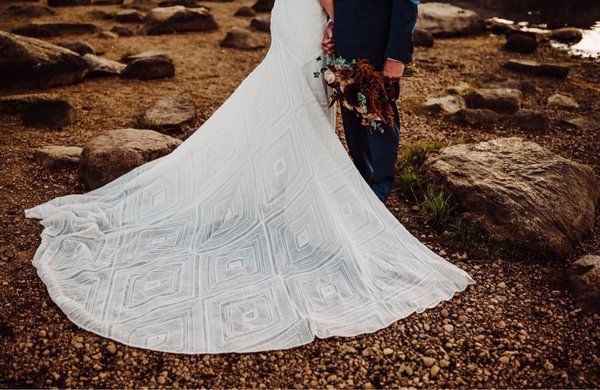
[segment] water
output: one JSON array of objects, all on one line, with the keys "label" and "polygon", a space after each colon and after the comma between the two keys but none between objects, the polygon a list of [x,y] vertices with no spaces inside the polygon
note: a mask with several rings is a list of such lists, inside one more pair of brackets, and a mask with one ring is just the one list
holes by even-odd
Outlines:
[{"label": "water", "polygon": [[567,26],[580,27],[583,31],[583,40],[573,46],[553,42],[553,46],[570,51],[571,54],[583,57],[600,59],[600,0],[421,0],[424,2],[439,1],[453,4],[458,6],[476,11],[484,18],[490,18],[494,17],[515,21],[522,26],[539,29],[540,32],[545,32],[551,29]]}]

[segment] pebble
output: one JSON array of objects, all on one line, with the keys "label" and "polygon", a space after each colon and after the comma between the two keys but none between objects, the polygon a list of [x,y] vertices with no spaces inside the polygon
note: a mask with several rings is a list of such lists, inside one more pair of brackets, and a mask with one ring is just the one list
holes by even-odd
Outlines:
[{"label": "pebble", "polygon": [[434,365],[435,361],[435,359],[430,357],[421,357],[422,360],[424,365],[427,367],[430,367]]},{"label": "pebble", "polygon": [[444,331],[451,333],[449,332],[453,332],[454,328],[453,325],[449,324],[446,324],[445,326],[444,324],[442,328],[444,329]]}]

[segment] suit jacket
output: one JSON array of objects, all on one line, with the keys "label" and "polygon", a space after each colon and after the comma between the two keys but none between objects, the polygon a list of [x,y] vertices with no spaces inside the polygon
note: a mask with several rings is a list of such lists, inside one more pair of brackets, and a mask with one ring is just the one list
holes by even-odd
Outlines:
[{"label": "suit jacket", "polygon": [[365,58],[369,60],[376,69],[381,69],[386,58],[400,60],[407,63],[412,61],[413,45],[413,30],[416,23],[418,11],[418,0],[335,0],[335,15],[334,36],[337,55],[349,60]]}]

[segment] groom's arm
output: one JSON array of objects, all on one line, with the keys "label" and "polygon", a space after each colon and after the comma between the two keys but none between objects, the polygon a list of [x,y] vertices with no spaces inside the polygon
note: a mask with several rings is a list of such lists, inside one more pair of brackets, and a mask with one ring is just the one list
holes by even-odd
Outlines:
[{"label": "groom's arm", "polygon": [[386,51],[386,57],[393,60],[409,63],[412,61],[413,47],[413,31],[417,20],[418,10],[418,0],[392,0],[392,10],[387,48]]}]

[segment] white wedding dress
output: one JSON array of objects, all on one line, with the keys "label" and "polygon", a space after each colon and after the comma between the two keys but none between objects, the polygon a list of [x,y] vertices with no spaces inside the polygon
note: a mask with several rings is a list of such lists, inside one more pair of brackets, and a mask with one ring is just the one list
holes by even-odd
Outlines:
[{"label": "white wedding dress", "polygon": [[87,194],[61,197],[26,211],[27,217],[40,219],[46,230],[33,261],[53,300],[77,326],[134,347],[180,353],[245,352],[284,349],[310,343],[315,337],[350,336],[377,331],[399,319],[434,306],[474,282],[467,273],[433,253],[409,233],[383,205],[360,176],[334,132],[334,112],[328,108],[327,95],[321,80],[312,76],[322,65],[315,60],[321,55],[320,42],[326,19],[319,0],[277,0],[272,15],[272,45],[265,59],[202,127],[173,153],[138,168],[111,183]]}]

